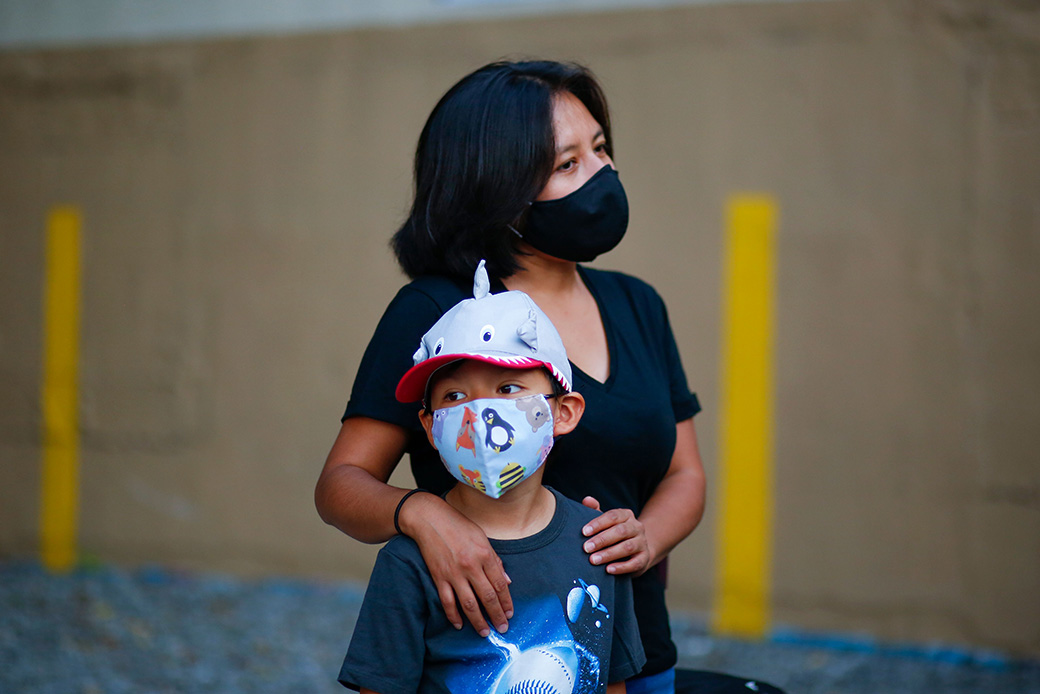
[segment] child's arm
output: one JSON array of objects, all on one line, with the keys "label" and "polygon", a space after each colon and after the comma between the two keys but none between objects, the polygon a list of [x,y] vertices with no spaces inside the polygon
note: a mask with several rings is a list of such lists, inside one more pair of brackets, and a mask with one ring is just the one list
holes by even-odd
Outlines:
[{"label": "child's arm", "polygon": [[[608,684],[606,691],[606,694],[626,694],[626,685],[624,681],[616,682],[617,683]],[[364,694],[364,690],[362,690],[362,694]]]},{"label": "child's arm", "polygon": [[410,542],[390,542],[378,554],[337,680],[346,687],[364,692],[416,691],[420,685],[424,668],[425,632],[429,617],[428,605],[434,591],[428,580],[417,548]]}]

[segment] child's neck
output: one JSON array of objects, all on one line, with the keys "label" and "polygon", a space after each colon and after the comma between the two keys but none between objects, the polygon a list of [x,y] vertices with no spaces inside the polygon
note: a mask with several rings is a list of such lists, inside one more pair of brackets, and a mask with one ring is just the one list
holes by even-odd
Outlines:
[{"label": "child's neck", "polygon": [[477,490],[458,482],[445,496],[448,503],[480,527],[489,538],[505,540],[521,539],[535,534],[548,526],[555,512],[556,497],[541,484],[541,475],[533,475],[496,500]]}]

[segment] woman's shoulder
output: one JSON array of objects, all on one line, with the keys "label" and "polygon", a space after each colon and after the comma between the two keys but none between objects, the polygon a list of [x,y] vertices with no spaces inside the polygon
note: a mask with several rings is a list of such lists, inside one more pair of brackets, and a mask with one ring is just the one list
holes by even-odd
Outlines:
[{"label": "woman's shoulder", "polygon": [[581,270],[588,282],[602,288],[610,288],[630,294],[658,297],[657,291],[648,282],[629,274],[614,270],[606,270],[582,266]]},{"label": "woman's shoulder", "polygon": [[417,278],[400,287],[384,311],[381,325],[398,326],[391,329],[396,330],[406,326],[414,325],[421,326],[423,331],[429,328],[440,316],[457,303],[466,297],[466,289],[460,284],[450,278],[430,275]]},{"label": "woman's shoulder", "polygon": [[581,270],[587,283],[603,304],[609,307],[618,305],[622,301],[633,306],[638,312],[649,311],[656,314],[665,308],[663,300],[653,286],[640,278],[618,271],[582,267]]},{"label": "woman's shoulder", "polygon": [[431,275],[424,275],[411,280],[400,288],[394,300],[396,302],[433,304],[443,312],[463,299],[467,297],[467,287],[459,281],[445,276]]}]

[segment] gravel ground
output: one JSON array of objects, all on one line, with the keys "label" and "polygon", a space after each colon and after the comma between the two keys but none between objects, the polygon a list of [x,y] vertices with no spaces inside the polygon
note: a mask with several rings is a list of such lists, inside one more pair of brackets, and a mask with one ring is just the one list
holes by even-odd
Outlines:
[{"label": "gravel ground", "polygon": [[[130,571],[107,567],[80,570],[69,575],[52,576],[33,563],[0,561],[0,694],[245,693],[342,692],[335,679],[361,601],[363,586],[294,580],[246,580],[152,568]],[[676,615],[674,627],[682,667],[733,672],[774,683],[791,694],[814,693],[853,694],[915,692],[1040,693],[1040,662],[1013,661],[996,654],[938,648],[884,646],[871,642],[780,633],[768,642],[754,643],[708,637],[702,623],[690,616]]]}]

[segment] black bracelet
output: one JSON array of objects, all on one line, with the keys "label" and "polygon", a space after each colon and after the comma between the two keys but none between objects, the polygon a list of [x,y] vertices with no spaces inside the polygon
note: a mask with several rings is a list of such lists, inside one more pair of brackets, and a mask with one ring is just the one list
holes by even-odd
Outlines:
[{"label": "black bracelet", "polygon": [[419,488],[416,488],[406,493],[400,500],[395,510],[394,517],[394,525],[395,529],[398,534],[404,534],[401,529],[399,523],[399,515],[406,500],[416,493],[427,492],[427,490]]}]

